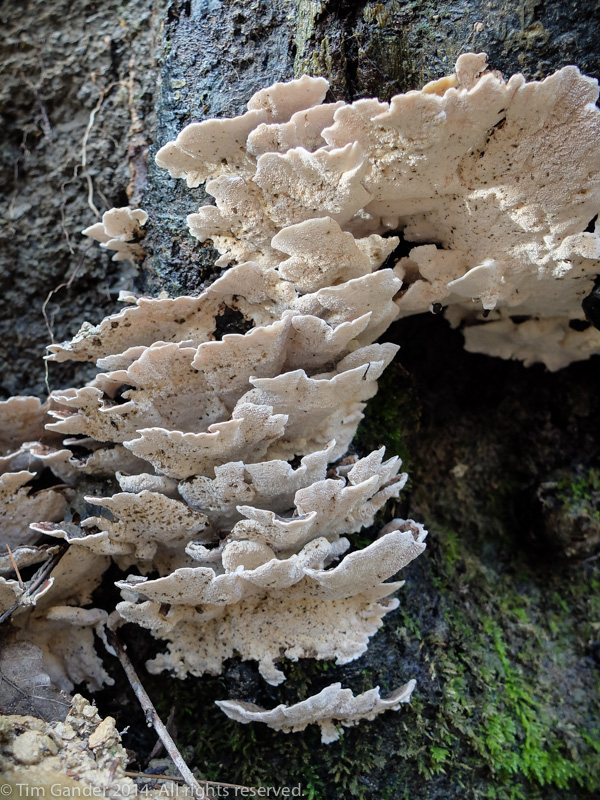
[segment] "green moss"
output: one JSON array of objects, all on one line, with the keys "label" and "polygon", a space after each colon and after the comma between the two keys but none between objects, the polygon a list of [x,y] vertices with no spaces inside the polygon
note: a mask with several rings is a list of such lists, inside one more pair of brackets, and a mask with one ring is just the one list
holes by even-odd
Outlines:
[{"label": "green moss", "polygon": [[[517,592],[511,576],[494,574],[473,557],[459,558],[456,535],[440,534],[439,550],[436,554],[437,575],[436,586],[442,598],[444,619],[447,624],[447,649],[439,652],[436,667],[444,690],[440,715],[432,731],[433,746],[428,749],[425,775],[434,775],[450,766],[467,780],[478,764],[486,763],[491,779],[481,796],[503,800],[536,797],[544,786],[568,791],[580,786],[591,793],[600,789],[600,766],[596,757],[600,743],[598,734],[575,729],[560,714],[563,688],[553,680],[573,661],[585,640],[590,602],[596,604],[597,578],[572,583],[569,597],[552,596],[546,609],[537,605],[542,598]],[[546,661],[547,643],[558,635],[564,647],[562,657],[550,667]],[[457,600],[456,582],[473,588],[465,605]],[[598,697],[596,687],[589,699]],[[444,740],[451,748],[441,746]]]},{"label": "green moss", "polygon": [[411,460],[408,446],[405,437],[406,431],[414,431],[418,428],[420,409],[406,371],[397,363],[393,363],[384,373],[379,382],[378,393],[369,403],[365,411],[365,416],[359,426],[354,442],[361,455],[365,455],[374,449],[382,446],[386,448],[386,457],[400,456],[403,462],[403,469],[410,472]]},{"label": "green moss", "polygon": [[427,21],[422,21],[415,27],[414,32],[417,37],[428,37],[432,35],[432,31],[431,24]]},{"label": "green moss", "polygon": [[581,513],[582,509],[586,510],[593,519],[600,520],[600,470],[592,468],[575,477],[569,475],[564,477],[557,483],[557,498],[567,507],[567,513]]}]

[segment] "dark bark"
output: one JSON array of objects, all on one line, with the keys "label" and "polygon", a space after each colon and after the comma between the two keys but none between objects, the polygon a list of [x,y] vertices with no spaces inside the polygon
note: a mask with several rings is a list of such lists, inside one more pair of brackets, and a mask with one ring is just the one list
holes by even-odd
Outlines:
[{"label": "dark bark", "polygon": [[[115,205],[139,202],[139,194],[145,180],[148,141],[155,131],[155,87],[161,55],[164,3],[134,0],[123,5],[116,2],[70,2],[63,0],[16,2],[10,0],[0,7],[0,102],[2,169],[0,284],[3,311],[0,326],[0,396],[30,392],[44,394],[44,370],[42,358],[51,330],[58,341],[73,335],[84,320],[98,322],[115,307],[118,290],[131,284],[123,263],[117,263],[79,234],[82,229],[98,220],[88,202],[88,173],[93,185],[93,203],[101,212]],[[69,384],[80,371],[62,367],[51,374],[52,389]],[[87,171],[82,167],[82,149],[86,142]],[[43,313],[44,301],[53,292],[46,306],[48,326]]]},{"label": "dark bark", "polygon": [[[204,775],[229,781],[303,786],[313,797],[506,798],[592,798],[600,787],[598,767],[598,561],[592,559],[598,530],[600,392],[596,359],[555,373],[464,353],[459,334],[431,315],[397,325],[390,334],[402,347],[397,366],[391,367],[356,444],[360,451],[382,443],[407,457],[413,482],[397,512],[423,519],[431,530],[429,551],[407,570],[401,608],[373,640],[368,655],[346,667],[287,664],[288,683],[276,689],[263,685],[254,666],[233,661],[223,677],[181,682],[149,678],[147,688],[164,718],[174,702],[180,747],[196,748]],[[183,218],[203,200],[202,190],[191,191],[155,167],[151,155],[186,123],[216,115],[236,115],[257,88],[305,72],[328,76],[333,98],[388,97],[450,72],[460,52],[486,50],[493,68],[538,79],[571,62],[593,77],[600,75],[597,4],[568,2],[339,2],[246,0],[143,3],[28,2],[27,9],[11,0],[1,7],[5,52],[0,103],[5,186],[3,250],[0,277],[6,307],[0,330],[1,392],[43,391],[41,358],[48,333],[40,310],[48,293],[77,272],[69,286],[53,296],[48,306],[57,339],[73,334],[84,319],[96,322],[113,309],[116,287],[196,293],[214,276],[213,253],[189,238]],[[305,696],[338,679],[358,691],[378,683],[388,690],[415,675],[419,689],[410,708],[346,732],[341,743],[322,748],[314,731],[286,737],[224,720],[211,701],[234,696],[271,706]],[[107,92],[88,140],[88,159],[99,209],[140,200],[152,217],[145,242],[149,255],[142,275],[132,276],[79,239],[77,230],[94,221],[81,171],[74,177],[87,124],[102,92]],[[100,695],[103,710],[127,725],[132,707],[119,688]],[[52,368],[52,388],[82,376]],[[148,642],[136,640],[139,670]],[[131,129],[132,107],[142,120]],[[129,92],[130,63],[136,72]]]},{"label": "dark bark", "polygon": [[[291,42],[293,2],[270,3],[264,0],[225,3],[211,0],[194,3],[173,3],[170,7],[166,32],[166,54],[157,101],[157,131],[150,151],[152,155],[166,142],[174,138],[185,124],[216,116],[234,116],[244,111],[246,103],[253,93],[265,85],[293,77]],[[182,181],[171,179],[166,171],[157,168],[151,157],[149,180],[144,202],[149,212],[156,211],[161,224],[149,225],[147,240],[151,255],[146,264],[147,288],[155,292],[165,288],[174,293],[197,292],[221,271],[214,268],[215,251],[200,245],[181,229],[187,213],[195,212],[207,197],[201,188],[189,190]]]}]

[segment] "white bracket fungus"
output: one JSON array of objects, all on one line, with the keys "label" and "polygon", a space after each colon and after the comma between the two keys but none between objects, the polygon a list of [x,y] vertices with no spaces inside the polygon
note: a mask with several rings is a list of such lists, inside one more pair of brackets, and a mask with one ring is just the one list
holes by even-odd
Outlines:
[{"label": "white bracket fungus", "polygon": [[[47,533],[70,544],[35,607],[21,605],[12,617],[20,638],[40,644],[48,672],[64,687],[86,679],[91,687],[108,680],[93,648],[93,630],[101,635],[107,612],[86,607],[112,556],[122,568],[159,573],[154,580],[132,575],[120,582],[122,619],[141,624],[168,645],[148,666],[153,672],[168,670],[181,677],[220,672],[224,660],[236,654],[257,661],[264,679],[276,685],[286,678],[276,664],[283,657],[334,658],[339,665],[359,657],[396,600],[391,596],[402,584],[385,582],[425,549],[425,529],[412,521],[394,520],[369,547],[349,553],[352,534],[373,524],[377,511],[405,485],[399,461],[378,450],[358,460],[344,457],[379,377],[398,348],[374,342],[396,318],[444,306],[451,324],[464,326],[468,350],[543,362],[550,370],[600,351],[600,332],[586,325],[580,302],[593,288],[600,252],[598,236],[588,225],[600,210],[600,117],[597,84],[569,66],[540,83],[488,72],[484,54],[460,56],[456,74],[385,102],[371,100],[323,105],[328,83],[308,76],[257,92],[240,118],[193,123],[159,151],[156,162],[192,187],[204,182],[215,202],[187,218],[193,237],[212,240],[221,255],[217,265],[235,264],[197,297],[143,298],[95,326],[85,325],[71,342],[50,346],[50,360],[96,361],[102,371],[87,385],[54,393],[45,407],[29,397],[1,403],[0,460],[5,537],[21,564],[34,563],[36,536]],[[300,730],[312,721],[321,724],[324,741],[336,739],[335,723],[351,724],[409,700],[412,682],[383,700],[376,689],[356,697],[337,683],[298,705],[266,711],[235,701],[220,705],[239,720],[260,719],[282,730]],[[87,497],[97,510],[75,525],[63,487],[28,492],[26,485],[42,468],[76,489],[82,476],[117,478],[123,491],[103,498]],[[122,258],[140,257],[139,228],[147,219],[140,209],[113,209],[86,232]],[[216,340],[219,317],[229,309],[243,315],[248,331]],[[0,605],[8,608],[23,591],[15,579],[1,578]],[[414,247],[393,264],[400,236]]]},{"label": "white bracket fungus", "polygon": [[117,261],[128,259],[133,262],[143,259],[145,252],[139,243],[141,227],[146,223],[149,215],[141,209],[131,209],[127,207],[111,209],[103,214],[102,221],[88,227],[82,231],[83,234],[99,242],[101,247],[115,251],[112,260]]},{"label": "white bracket fungus", "polygon": [[338,664],[348,663],[363,653],[385,614],[397,606],[397,601],[388,598],[400,585],[382,583],[424,551],[426,532],[417,524],[398,521],[394,529],[366,548],[348,555],[333,569],[324,569],[332,547],[325,538],[314,538],[297,553],[286,558],[277,558],[272,548],[249,540],[231,543],[236,556],[229,558],[226,547],[221,558],[225,571],[219,574],[209,567],[182,568],[161,579],[118,583],[127,598],[116,607],[124,619],[144,625],[169,643],[168,651],[149,662],[148,667],[153,673],[168,669],[180,677],[220,672],[224,660],[238,653],[244,658],[258,661],[260,672],[267,682],[277,685],[286,678],[274,663],[284,655],[293,660],[311,655],[321,659],[335,658]]},{"label": "white bracket fungus", "polygon": [[[288,269],[274,251],[286,226],[327,217],[358,237],[396,229],[416,247],[395,268],[405,285],[396,299],[399,316],[430,310],[435,303],[447,307],[452,324],[466,323],[468,350],[543,362],[550,370],[600,351],[600,332],[568,328],[571,319],[586,324],[580,301],[592,290],[600,251],[597,234],[587,229],[600,210],[599,110],[597,82],[580,74],[576,67],[566,67],[543,81],[527,83],[520,74],[505,82],[499,74],[487,71],[485,54],[464,54],[458,58],[455,75],[384,103],[371,99],[336,105],[332,124],[325,123],[318,138],[314,125],[319,115],[311,116],[310,148],[265,123],[249,134],[245,170],[229,174],[213,170],[206,188],[218,205],[204,207],[188,219],[193,236],[212,239],[223,255],[221,261],[249,259],[284,271]],[[532,324],[522,329],[510,318],[528,316]],[[484,334],[486,324],[496,325],[497,334]],[[330,119],[331,109],[325,105],[322,120]]]},{"label": "white bracket fungus", "polygon": [[24,470],[14,473],[6,473],[0,476],[0,528],[2,532],[2,545],[12,547],[34,544],[38,537],[36,533],[28,532],[28,525],[40,519],[47,519],[53,521],[61,519],[68,504],[63,491],[50,489],[46,489],[35,492],[30,491],[26,484],[35,477],[34,473]]},{"label": "white bracket fungus", "polygon": [[385,698],[380,697],[378,686],[355,697],[350,689],[342,689],[340,682],[330,685],[314,696],[291,706],[282,704],[271,710],[264,709],[257,705],[241,701],[216,701],[216,705],[220,707],[228,717],[245,724],[252,722],[263,722],[273,729],[288,732],[302,731],[310,724],[318,724],[321,730],[322,743],[328,744],[339,739],[340,731],[336,723],[345,727],[351,726],[363,719],[371,720],[386,710],[398,710],[403,703],[409,702],[416,683],[413,679]]}]

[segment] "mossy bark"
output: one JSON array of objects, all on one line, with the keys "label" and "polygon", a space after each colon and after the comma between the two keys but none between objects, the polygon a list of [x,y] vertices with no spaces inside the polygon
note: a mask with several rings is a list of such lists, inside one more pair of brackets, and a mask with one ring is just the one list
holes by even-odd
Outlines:
[{"label": "mossy bark", "polygon": [[[355,446],[362,452],[381,444],[405,457],[411,472],[410,488],[392,513],[420,518],[430,528],[429,550],[406,571],[400,610],[389,616],[364,657],[343,668],[311,662],[284,665],[289,680],[280,688],[264,686],[254,665],[232,661],[223,677],[181,682],[147,677],[145,681],[166,717],[173,704],[180,745],[208,777],[253,785],[302,786],[307,797],[429,798],[592,798],[600,790],[599,637],[598,561],[594,559],[600,423],[597,359],[555,373],[464,353],[460,336],[434,315],[400,322],[389,334],[403,348],[371,405]],[[41,308],[53,290],[46,312],[57,339],[73,333],[84,318],[96,322],[114,307],[115,288],[196,292],[215,275],[213,252],[188,238],[183,218],[204,199],[153,166],[152,153],[189,121],[239,113],[253,90],[307,72],[330,78],[332,98],[388,97],[450,72],[459,53],[487,50],[492,68],[537,79],[570,62],[596,77],[600,74],[597,3],[547,2],[319,2],[315,0],[215,0],[113,3],[28,2],[29,14],[11,0],[2,6],[6,55],[0,100],[4,123],[1,135],[8,192],[2,214],[4,220],[2,288],[7,304],[0,340],[3,393],[44,390],[40,359],[48,334]],[[271,706],[303,697],[338,679],[358,692],[376,684],[390,690],[414,675],[419,686],[410,707],[347,731],[338,743],[322,748],[316,731],[287,736],[225,720],[212,701],[235,696]],[[149,254],[143,273],[133,275],[78,239],[77,230],[93,222],[88,174],[98,210],[140,199],[151,217],[145,244]],[[121,688],[100,694],[103,713],[113,713],[124,726],[136,712]],[[52,388],[82,375],[51,370]],[[81,168],[82,143],[86,143],[87,173]],[[137,644],[140,671],[146,645]],[[142,739],[125,741],[143,751]]]}]

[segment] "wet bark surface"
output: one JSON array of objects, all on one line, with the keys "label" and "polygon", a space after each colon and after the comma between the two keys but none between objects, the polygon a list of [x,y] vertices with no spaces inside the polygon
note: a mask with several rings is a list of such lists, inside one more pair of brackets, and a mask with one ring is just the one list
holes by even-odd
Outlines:
[{"label": "wet bark surface", "polygon": [[375,95],[387,101],[393,94],[422,86],[426,82],[452,72],[457,57],[464,52],[487,52],[491,66],[507,74],[522,72],[530,79],[540,79],[568,63],[576,63],[584,73],[595,76],[599,75],[600,63],[596,33],[600,11],[594,3],[528,0],[514,1],[496,0],[445,2],[425,0],[409,2],[317,2],[313,0],[299,0],[295,64],[296,70],[329,75],[335,98],[350,99]]},{"label": "wet bark surface", "polygon": [[[169,9],[165,49],[166,55],[157,98],[158,125],[151,156],[166,142],[173,139],[186,124],[217,116],[233,116],[245,112],[245,105],[253,93],[267,84],[292,78],[293,63],[290,45],[290,18],[294,10],[292,2],[269,3],[265,0],[225,3],[214,0],[203,0],[195,3],[172,3]],[[200,244],[185,232],[185,217],[208,200],[203,188],[189,189],[183,181],[172,179],[165,170],[158,169],[151,157],[149,179],[145,201],[148,211],[161,222],[148,227],[148,249],[152,252],[146,264],[146,289],[154,293],[166,288],[173,293],[196,293],[222,272],[213,264],[218,255],[212,248]]]},{"label": "wet bark surface", "polygon": [[[430,530],[428,551],[406,570],[400,609],[389,616],[364,657],[345,667],[309,661],[283,665],[289,680],[278,689],[264,685],[254,665],[232,660],[222,676],[180,681],[146,675],[143,680],[165,718],[174,705],[178,741],[187,757],[209,778],[254,785],[302,786],[307,797],[455,798],[592,798],[600,787],[598,686],[600,613],[597,546],[600,511],[599,393],[597,359],[555,373],[464,353],[461,337],[437,317],[426,316],[396,324],[389,336],[403,347],[371,405],[355,446],[362,453],[382,444],[405,457],[412,483],[393,513],[422,519]],[[486,50],[493,68],[538,79],[571,62],[596,78],[600,73],[597,4],[565,2],[340,2],[243,0],[151,3],[29,2],[27,11],[11,0],[0,8],[4,44],[0,101],[3,187],[0,279],[3,301],[0,343],[1,392],[44,392],[42,356],[51,329],[58,341],[115,309],[118,289],[196,293],[217,274],[212,250],[189,238],[184,220],[206,197],[154,167],[152,154],[190,121],[240,113],[252,93],[263,86],[307,72],[330,78],[332,98],[388,97],[449,73],[460,52]],[[214,699],[238,698],[272,706],[301,699],[338,680],[358,692],[379,684],[385,694],[413,676],[419,683],[411,706],[346,731],[340,742],[324,748],[315,729],[288,736],[228,721],[213,705]],[[77,231],[96,220],[94,210],[140,202],[151,215],[144,244],[149,255],[140,273],[81,240]],[[134,727],[124,744],[137,751],[140,769],[153,744],[123,680],[97,697],[101,710]],[[143,676],[143,661],[160,647],[130,626],[124,630]],[[86,368],[51,368],[51,388],[81,380]],[[371,530],[356,543],[365,545],[376,532]]]}]

